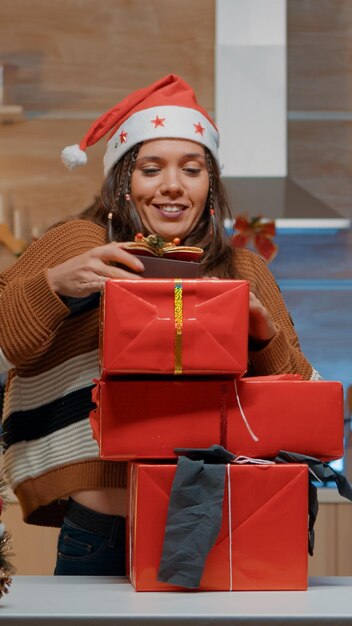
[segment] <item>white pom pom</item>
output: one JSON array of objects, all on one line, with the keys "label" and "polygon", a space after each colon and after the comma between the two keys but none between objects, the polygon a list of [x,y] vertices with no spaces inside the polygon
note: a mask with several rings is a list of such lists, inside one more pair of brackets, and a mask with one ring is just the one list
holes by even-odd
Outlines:
[{"label": "white pom pom", "polygon": [[85,152],[81,150],[78,144],[74,144],[63,149],[61,156],[63,162],[67,168],[71,170],[78,166],[82,166],[86,165],[87,161],[87,156]]}]

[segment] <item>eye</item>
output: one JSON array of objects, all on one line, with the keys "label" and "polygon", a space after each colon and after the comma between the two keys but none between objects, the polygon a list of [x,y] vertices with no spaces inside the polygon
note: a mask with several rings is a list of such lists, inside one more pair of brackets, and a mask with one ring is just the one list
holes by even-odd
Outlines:
[{"label": "eye", "polygon": [[143,175],[150,176],[156,175],[156,174],[160,172],[160,168],[159,168],[155,166],[150,166],[148,167],[144,167],[142,170]]},{"label": "eye", "polygon": [[201,172],[201,168],[197,167],[192,167],[188,166],[183,168],[185,172],[186,172],[191,175],[196,175],[200,173]]}]

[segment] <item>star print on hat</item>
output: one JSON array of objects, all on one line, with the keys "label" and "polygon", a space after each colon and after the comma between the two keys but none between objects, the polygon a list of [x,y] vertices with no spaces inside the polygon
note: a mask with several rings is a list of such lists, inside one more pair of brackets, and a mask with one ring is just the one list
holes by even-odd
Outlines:
[{"label": "star print on hat", "polygon": [[219,144],[219,136],[218,131],[213,121],[203,107],[198,104],[196,97],[191,87],[178,76],[171,74],[129,95],[114,107],[101,116],[90,128],[79,144],[66,147],[62,152],[62,159],[65,165],[70,169],[87,163],[86,148],[93,145],[107,134],[109,138],[104,159],[104,170],[105,176],[113,165],[131,148],[138,143],[159,138],[176,138],[194,141],[207,147],[217,162],[219,162],[218,150]]}]

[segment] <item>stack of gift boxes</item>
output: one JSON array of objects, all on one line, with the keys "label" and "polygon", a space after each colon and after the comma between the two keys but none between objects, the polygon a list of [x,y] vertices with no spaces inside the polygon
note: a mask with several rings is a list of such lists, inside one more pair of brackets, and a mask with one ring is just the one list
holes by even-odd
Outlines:
[{"label": "stack of gift boxes", "polygon": [[305,454],[327,461],[343,456],[343,389],[339,382],[304,381],[298,374],[244,378],[248,360],[248,317],[249,285],[247,281],[211,280],[146,279],[142,281],[107,281],[101,313],[101,379],[92,393],[97,409],[91,413],[91,425],[103,459],[129,461],[128,565],[131,581],[137,591],[180,590],[178,587],[158,581],[158,570],[162,552],[169,497],[176,468],[176,448],[207,448],[217,443],[236,455],[238,461],[227,465],[221,529],[206,561],[199,588],[206,590],[274,590],[305,589],[307,585],[308,533],[308,467],[304,464],[251,463],[250,459],[270,461],[282,450]]}]

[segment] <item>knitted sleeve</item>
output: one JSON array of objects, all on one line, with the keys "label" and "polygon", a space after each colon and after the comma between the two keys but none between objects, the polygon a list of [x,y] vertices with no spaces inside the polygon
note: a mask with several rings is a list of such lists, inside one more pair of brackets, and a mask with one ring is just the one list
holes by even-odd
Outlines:
[{"label": "knitted sleeve", "polygon": [[30,246],[13,266],[1,274],[0,279],[0,371],[5,371],[19,365],[40,351],[44,351],[52,340],[58,327],[69,314],[70,310],[57,294],[51,290],[47,280],[47,269],[57,265],[96,246],[104,243],[103,229],[89,221],[72,220],[48,231],[42,238]]},{"label": "knitted sleeve", "polygon": [[313,369],[301,350],[298,338],[294,328],[292,320],[288,312],[279,288],[274,278],[263,259],[259,256],[246,250],[237,250],[235,256],[236,273],[239,277],[249,280],[251,290],[266,308],[272,317],[279,331],[263,349],[250,351],[249,356],[249,375],[264,375],[286,373],[300,373],[304,379],[310,380]]}]

